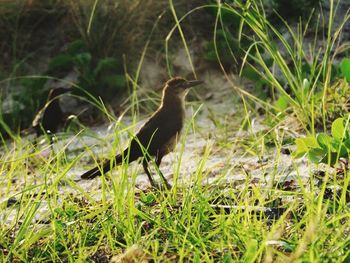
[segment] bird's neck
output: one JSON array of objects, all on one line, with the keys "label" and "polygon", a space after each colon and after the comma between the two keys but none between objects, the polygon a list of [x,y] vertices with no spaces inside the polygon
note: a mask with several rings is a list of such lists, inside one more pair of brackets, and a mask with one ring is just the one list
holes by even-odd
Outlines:
[{"label": "bird's neck", "polygon": [[59,98],[55,97],[50,99],[49,99],[47,103],[48,103],[52,106],[59,106],[60,102],[59,104]]},{"label": "bird's neck", "polygon": [[181,111],[184,112],[185,110],[185,97],[171,96],[164,95],[162,99],[162,102],[160,106],[160,109],[167,110]]},{"label": "bird's neck", "polygon": [[50,108],[50,109],[58,111],[61,111],[60,103],[58,98],[56,96],[55,98],[49,99],[47,101],[44,107],[46,109]]}]

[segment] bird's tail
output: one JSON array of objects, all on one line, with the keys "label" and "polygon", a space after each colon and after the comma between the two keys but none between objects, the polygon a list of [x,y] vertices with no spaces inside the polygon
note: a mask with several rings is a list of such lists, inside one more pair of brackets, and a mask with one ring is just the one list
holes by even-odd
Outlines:
[{"label": "bird's tail", "polygon": [[106,163],[105,161],[101,167],[98,166],[88,171],[81,175],[81,178],[84,179],[92,179],[96,177],[97,176],[101,176],[102,173],[106,173],[113,167],[122,163],[123,159],[122,155],[118,154],[114,159],[115,160],[107,160]]}]

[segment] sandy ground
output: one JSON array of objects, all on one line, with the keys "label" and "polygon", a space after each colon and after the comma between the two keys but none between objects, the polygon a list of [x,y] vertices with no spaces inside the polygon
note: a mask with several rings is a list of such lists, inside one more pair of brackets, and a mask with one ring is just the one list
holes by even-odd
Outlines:
[{"label": "sandy ground", "polygon": [[[199,92],[200,102],[189,102],[186,107],[187,111],[187,120],[181,141],[179,142],[175,151],[164,157],[160,169],[172,185],[177,168],[180,171],[177,186],[185,188],[190,186],[203,163],[202,171],[202,183],[216,185],[223,184],[238,188],[246,182],[248,176],[249,183],[258,184],[264,187],[271,185],[272,181],[287,181],[296,182],[300,179],[307,184],[311,168],[305,162],[300,160],[294,161],[290,154],[282,154],[274,147],[259,156],[252,155],[237,143],[268,129],[258,118],[252,121],[252,129],[248,131],[240,130],[240,122],[244,116],[241,104],[237,104],[237,96],[230,83],[223,78],[221,72],[207,71],[201,77],[205,82],[205,92]],[[98,201],[101,197],[102,182],[100,177],[93,180],[79,181],[79,176],[86,170],[94,167],[96,163],[94,158],[111,156],[112,145],[115,139],[114,130],[122,126],[112,124],[93,127],[89,132],[59,140],[54,144],[53,148],[56,154],[63,150],[68,158],[74,159],[78,154],[83,154],[77,162],[67,173],[63,175],[58,185],[58,191],[61,196],[66,196],[70,194],[81,196],[76,187],[72,187],[64,179],[70,179],[76,182],[84,191],[88,192]],[[16,175],[9,194],[0,196],[3,202],[11,196],[21,192],[25,187],[39,185],[44,182],[44,176],[36,175],[25,179],[15,172]],[[149,183],[140,163],[134,162],[128,168],[131,177],[135,177],[135,187],[142,191],[150,187]],[[16,215],[16,207],[9,206],[0,216],[0,223],[11,223]],[[43,200],[34,220],[45,221],[49,213],[48,204]],[[128,125],[132,124],[131,116],[126,115],[122,118],[121,123]],[[59,175],[52,174],[48,180],[48,185],[53,184]],[[0,185],[0,192],[6,193],[7,182],[3,181]],[[51,149],[44,145],[45,150],[40,153],[44,157],[50,154]],[[122,169],[116,168],[111,172],[111,176],[119,176]],[[127,145],[128,141],[127,134],[121,136],[122,145]],[[135,131],[142,125],[143,121],[136,123]],[[92,151],[87,152],[84,145],[88,145]],[[145,119],[150,115],[146,114],[138,119]],[[94,133],[95,137],[87,135]],[[16,199],[21,197],[17,194]]]}]

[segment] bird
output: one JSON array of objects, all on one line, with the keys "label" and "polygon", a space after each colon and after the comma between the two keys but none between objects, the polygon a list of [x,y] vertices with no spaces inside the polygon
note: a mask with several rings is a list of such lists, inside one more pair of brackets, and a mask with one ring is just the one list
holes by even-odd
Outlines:
[{"label": "bird", "polygon": [[61,87],[56,88],[52,88],[49,92],[47,100],[45,104],[39,111],[32,122],[32,127],[35,131],[37,136],[41,135],[43,133],[56,133],[62,121],[64,115],[60,106],[59,96],[63,94],[71,91],[71,88]]},{"label": "bird", "polygon": [[[174,77],[167,81],[164,86],[162,96],[161,103],[157,110],[151,116],[140,129],[136,135],[131,140],[129,146],[120,154],[116,155],[114,159],[107,160],[103,164],[88,171],[81,175],[81,179],[92,179],[108,172],[111,168],[124,162],[129,163],[143,157],[142,166],[152,186],[157,187],[148,169],[148,164],[154,157],[157,168],[160,165],[163,157],[174,150],[185,120],[185,98],[190,88],[202,84],[202,80],[187,80],[181,77]],[[167,188],[171,187],[161,172],[159,174]]]}]

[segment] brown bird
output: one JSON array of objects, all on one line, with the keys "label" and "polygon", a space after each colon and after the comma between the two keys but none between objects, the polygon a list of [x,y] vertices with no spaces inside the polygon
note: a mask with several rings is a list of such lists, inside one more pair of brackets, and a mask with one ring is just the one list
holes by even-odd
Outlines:
[{"label": "brown bird", "polygon": [[[83,179],[92,179],[107,172],[115,165],[121,164],[124,160],[127,164],[134,161],[141,157],[143,158],[143,166],[144,170],[147,175],[152,186],[156,186],[148,169],[148,163],[154,156],[156,165],[159,166],[163,157],[170,152],[174,150],[178,138],[183,126],[185,115],[185,98],[189,90],[189,88],[203,83],[202,81],[196,80],[189,81],[180,77],[176,77],[167,81],[163,90],[162,101],[158,109],[141,128],[134,138],[130,141],[130,146],[124,150],[121,154],[117,155],[114,159],[104,162],[101,167],[98,166],[84,173],[81,177]],[[160,173],[161,178],[168,188],[169,185],[163,175]]]},{"label": "brown bird", "polygon": [[59,101],[59,96],[72,90],[69,88],[60,87],[58,88],[54,88],[50,90],[47,100],[45,104],[36,115],[32,122],[32,126],[36,132],[37,136],[43,133],[56,133],[63,119],[63,113]]}]

